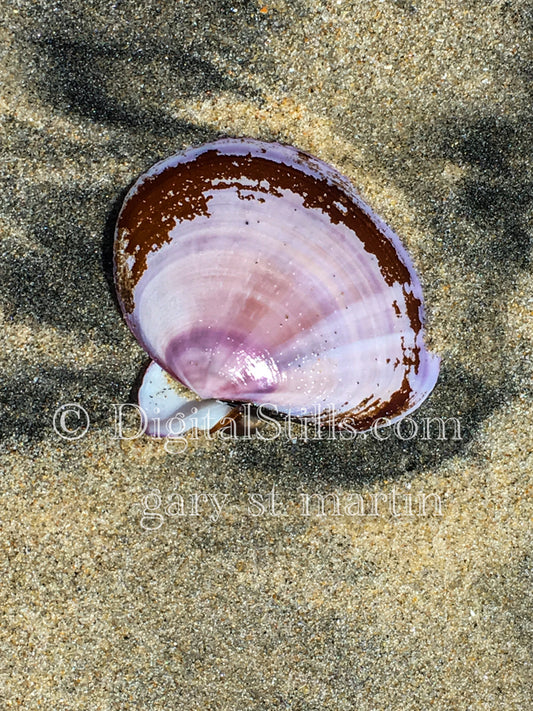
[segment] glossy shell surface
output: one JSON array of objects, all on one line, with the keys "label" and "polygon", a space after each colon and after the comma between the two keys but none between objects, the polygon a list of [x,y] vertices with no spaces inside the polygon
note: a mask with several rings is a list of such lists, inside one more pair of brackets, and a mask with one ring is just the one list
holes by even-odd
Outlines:
[{"label": "glossy shell surface", "polygon": [[411,261],[398,237],[369,209],[346,178],[328,164],[289,146],[247,139],[223,139],[173,156],[155,165],[139,179],[127,195],[117,223],[115,243],[115,280],[125,319],[141,345],[164,370],[202,398],[233,402],[249,402],[297,417],[334,415],[358,430],[366,430],[382,417],[394,421],[414,410],[430,393],[439,374],[439,359],[427,350],[423,338],[423,312],[421,286]]}]

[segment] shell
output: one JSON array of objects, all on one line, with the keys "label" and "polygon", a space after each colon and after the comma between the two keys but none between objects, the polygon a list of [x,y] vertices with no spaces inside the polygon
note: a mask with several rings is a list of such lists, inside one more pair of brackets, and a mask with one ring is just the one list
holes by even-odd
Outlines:
[{"label": "shell", "polygon": [[[346,178],[329,165],[290,146],[247,139],[222,139],[175,155],[155,165],[137,181],[128,194],[118,218],[115,240],[115,281],[124,316],[135,337],[160,368],[202,398],[232,403],[250,402],[297,418],[334,416],[336,422],[362,432],[379,423],[398,421],[419,406],[432,390],[438,377],[440,359],[428,351],[424,343],[422,292],[413,264],[397,236],[369,209]],[[140,404],[156,396],[147,384]]]}]

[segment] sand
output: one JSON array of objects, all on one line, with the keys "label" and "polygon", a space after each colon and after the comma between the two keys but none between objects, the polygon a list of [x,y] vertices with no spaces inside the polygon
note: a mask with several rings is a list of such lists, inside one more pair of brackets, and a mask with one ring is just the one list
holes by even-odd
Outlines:
[{"label": "sand", "polygon": [[[530,267],[532,186],[531,51],[533,12],[530,2],[476,2],[472,0],[333,2],[104,2],[80,0],[35,3],[12,0],[1,5],[1,297],[2,379],[0,700],[2,708],[115,710],[278,709],[410,709],[531,709],[532,559],[531,555],[532,403],[531,397],[533,296]],[[131,402],[146,357],[123,322],[113,291],[111,257],[113,226],[125,191],[143,170],[173,152],[225,134],[289,142],[337,166],[401,236],[420,272],[426,298],[429,343],[442,357],[442,374],[433,395],[414,416],[419,430],[387,430],[389,438],[309,439],[291,435],[263,440],[192,439],[182,451],[167,452],[158,440],[115,438],[113,403]],[[90,426],[78,439],[65,439],[57,409],[70,402],[84,407]],[[444,439],[422,429],[431,417],[452,418]]]}]

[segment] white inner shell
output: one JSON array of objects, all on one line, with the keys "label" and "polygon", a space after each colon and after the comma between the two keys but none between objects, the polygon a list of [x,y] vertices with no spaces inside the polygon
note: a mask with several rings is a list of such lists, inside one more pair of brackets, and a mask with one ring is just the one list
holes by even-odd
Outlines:
[{"label": "white inner shell", "polygon": [[[376,257],[365,250],[362,242],[344,224],[332,224],[326,212],[305,206],[302,196],[287,190],[279,197],[255,190],[250,180],[250,191],[228,186],[208,192],[208,215],[178,223],[170,233],[171,241],[147,256],[147,267],[134,291],[135,308],[131,316],[150,354],[173,375],[201,397],[270,405],[274,411],[301,416],[333,409],[339,413],[386,401],[401,388],[405,373],[404,357],[412,357],[414,346],[421,346],[421,357],[433,358],[416,339],[407,315],[402,283],[386,284]],[[417,377],[411,370],[408,380],[415,391]],[[425,369],[421,363],[420,380]]]}]

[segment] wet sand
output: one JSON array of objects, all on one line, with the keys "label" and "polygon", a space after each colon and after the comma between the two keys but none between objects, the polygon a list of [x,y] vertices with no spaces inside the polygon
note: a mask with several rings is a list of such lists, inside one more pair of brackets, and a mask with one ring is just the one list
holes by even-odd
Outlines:
[{"label": "wet sand", "polygon": [[[318,709],[528,709],[531,704],[532,567],[531,532],[533,291],[530,268],[532,199],[531,41],[533,10],[529,2],[320,2],[152,3],[142,6],[77,0],[73,2],[2,3],[1,119],[0,308],[2,348],[1,473],[0,700],[4,709]],[[417,265],[426,297],[429,345],[443,357],[438,387],[414,417],[418,430],[385,431],[384,439],[303,439],[300,433],[269,439],[191,439],[184,451],[167,452],[158,440],[115,438],[113,404],[130,402],[147,359],[124,324],[114,296],[111,261],[114,220],[127,189],[143,170],[176,151],[226,134],[289,142],[337,166],[402,238]],[[78,439],[63,439],[53,428],[54,412],[67,402],[84,406],[89,431]],[[429,418],[450,419],[445,437],[424,429]]]}]

